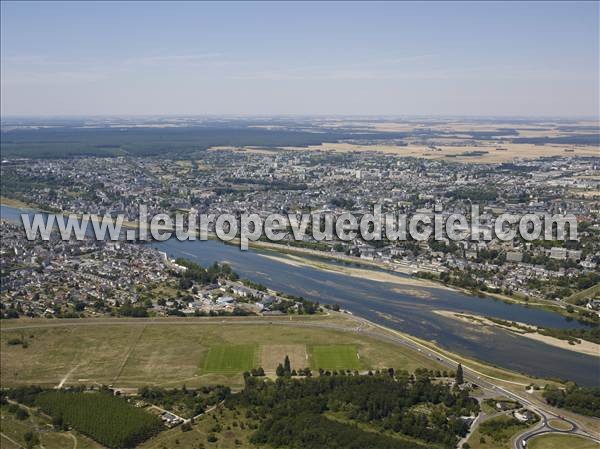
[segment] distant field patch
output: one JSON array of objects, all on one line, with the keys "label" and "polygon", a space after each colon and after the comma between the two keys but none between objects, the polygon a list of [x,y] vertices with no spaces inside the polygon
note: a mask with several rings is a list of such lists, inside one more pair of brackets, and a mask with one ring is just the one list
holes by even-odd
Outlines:
[{"label": "distant field patch", "polygon": [[256,366],[257,356],[257,345],[218,345],[216,346],[211,346],[204,360],[203,367],[203,372],[208,373],[228,373],[237,374],[251,369]]},{"label": "distant field patch", "polygon": [[311,347],[311,364],[314,369],[317,369],[321,368],[327,370],[360,369],[362,366],[358,353],[356,345],[316,345]]},{"label": "distant field patch", "polygon": [[262,345],[260,353],[260,366],[268,373],[274,373],[279,363],[283,364],[286,355],[289,357],[292,369],[296,369],[296,370],[309,367],[309,363],[307,355],[306,345],[298,344],[285,344],[281,345]]}]

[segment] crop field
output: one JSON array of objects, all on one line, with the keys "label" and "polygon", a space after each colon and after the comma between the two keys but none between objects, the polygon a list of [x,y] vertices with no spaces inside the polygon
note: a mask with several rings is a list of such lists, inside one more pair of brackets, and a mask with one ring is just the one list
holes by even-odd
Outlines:
[{"label": "crop field", "polygon": [[344,370],[349,369],[354,370],[364,368],[359,357],[356,345],[315,345],[310,348],[311,356],[311,366],[315,369],[321,368],[327,370]]},{"label": "crop field", "polygon": [[[243,386],[242,371],[263,365],[267,372],[274,370],[287,354],[296,369],[308,366],[315,369],[321,366],[327,369],[378,369],[390,367],[412,371],[420,367],[439,369],[443,367],[414,351],[356,333],[326,328],[293,326],[259,321],[255,324],[246,318],[246,324],[237,324],[233,321],[204,319],[163,322],[156,320],[96,320],[3,321],[0,336],[0,382],[3,387],[34,384],[46,387],[88,385],[113,385],[120,388],[135,388],[147,385],[166,387],[197,386],[220,384],[236,387]],[[27,347],[6,344],[9,339],[18,337],[27,340]],[[343,323],[332,318],[320,318],[314,322]],[[255,348],[232,352],[228,349],[240,345]],[[236,367],[225,360],[229,357],[240,357]],[[20,330],[10,327],[28,325]]]},{"label": "crop field", "polygon": [[205,358],[203,365],[203,372],[210,373],[240,373],[251,369],[257,367],[257,349],[256,345],[217,345],[210,348]]},{"label": "crop field", "polygon": [[86,393],[67,393],[60,391],[48,391],[43,393],[37,398],[36,403],[44,412],[53,417],[60,417],[65,423],[97,441],[111,448],[132,447],[158,433],[163,429],[163,425],[157,417],[150,414],[129,404],[124,400],[111,395],[99,393],[90,394]]},{"label": "crop field", "polygon": [[542,144],[538,143],[513,142],[502,144],[503,151],[497,151],[497,142],[468,139],[466,140],[457,139],[456,141],[449,141],[443,142],[439,139],[440,144],[436,145],[436,150],[432,150],[431,146],[418,143],[411,143],[405,146],[401,146],[384,143],[375,143],[367,145],[343,142],[331,143],[325,143],[307,147],[308,150],[335,152],[342,152],[369,151],[428,159],[441,159],[449,162],[472,163],[497,163],[510,162],[516,157],[527,159],[534,159],[546,157],[571,155],[584,156],[593,156],[597,151],[597,147],[590,143],[572,144],[573,153],[565,153],[565,144],[551,144],[548,140]]}]

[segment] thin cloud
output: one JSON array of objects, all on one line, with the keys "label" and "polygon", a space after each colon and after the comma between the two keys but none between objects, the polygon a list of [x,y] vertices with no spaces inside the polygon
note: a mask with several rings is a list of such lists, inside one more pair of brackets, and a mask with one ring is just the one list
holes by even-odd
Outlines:
[{"label": "thin cloud", "polygon": [[222,62],[223,54],[221,53],[207,53],[205,54],[194,54],[172,55],[156,55],[140,57],[136,57],[125,60],[121,63],[125,65],[161,65],[168,64],[189,65],[193,66],[198,65],[203,65],[207,63]]}]

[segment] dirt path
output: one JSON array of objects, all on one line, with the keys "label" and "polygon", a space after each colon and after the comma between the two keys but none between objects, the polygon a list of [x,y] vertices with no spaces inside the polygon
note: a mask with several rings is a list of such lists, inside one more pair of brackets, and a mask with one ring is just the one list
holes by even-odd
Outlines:
[{"label": "dirt path", "polygon": [[79,363],[78,365],[74,366],[61,380],[57,386],[56,388],[58,389],[62,388],[65,383],[72,374],[80,365]]},{"label": "dirt path", "polygon": [[73,449],[77,449],[78,443],[77,437],[72,433],[70,431],[68,434],[73,440]]},{"label": "dirt path", "polygon": [[0,436],[4,438],[13,444],[20,448],[24,448],[23,446],[11,438],[9,437],[5,434],[0,432]]}]

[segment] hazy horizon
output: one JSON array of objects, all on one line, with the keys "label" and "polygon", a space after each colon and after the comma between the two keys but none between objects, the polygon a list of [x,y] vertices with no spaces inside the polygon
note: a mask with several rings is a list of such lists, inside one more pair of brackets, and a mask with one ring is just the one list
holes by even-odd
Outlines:
[{"label": "hazy horizon", "polygon": [[49,119],[53,120],[68,119],[119,119],[138,118],[142,119],[163,118],[189,118],[216,119],[220,118],[235,119],[247,119],[292,118],[296,119],[305,118],[336,118],[359,119],[407,119],[411,120],[424,119],[447,120],[509,120],[561,120],[600,121],[600,116],[596,115],[489,115],[425,114],[323,114],[316,113],[312,114],[292,113],[275,113],[271,114],[265,113],[224,113],[220,114],[200,113],[181,114],[174,112],[173,113],[155,114],[132,113],[128,114],[96,114],[88,113],[55,115],[45,114],[3,114],[2,119]]},{"label": "hazy horizon", "polygon": [[266,116],[565,118],[598,119],[599,115],[599,2],[373,3],[111,3],[35,3],[2,1],[1,112],[3,117]]}]

